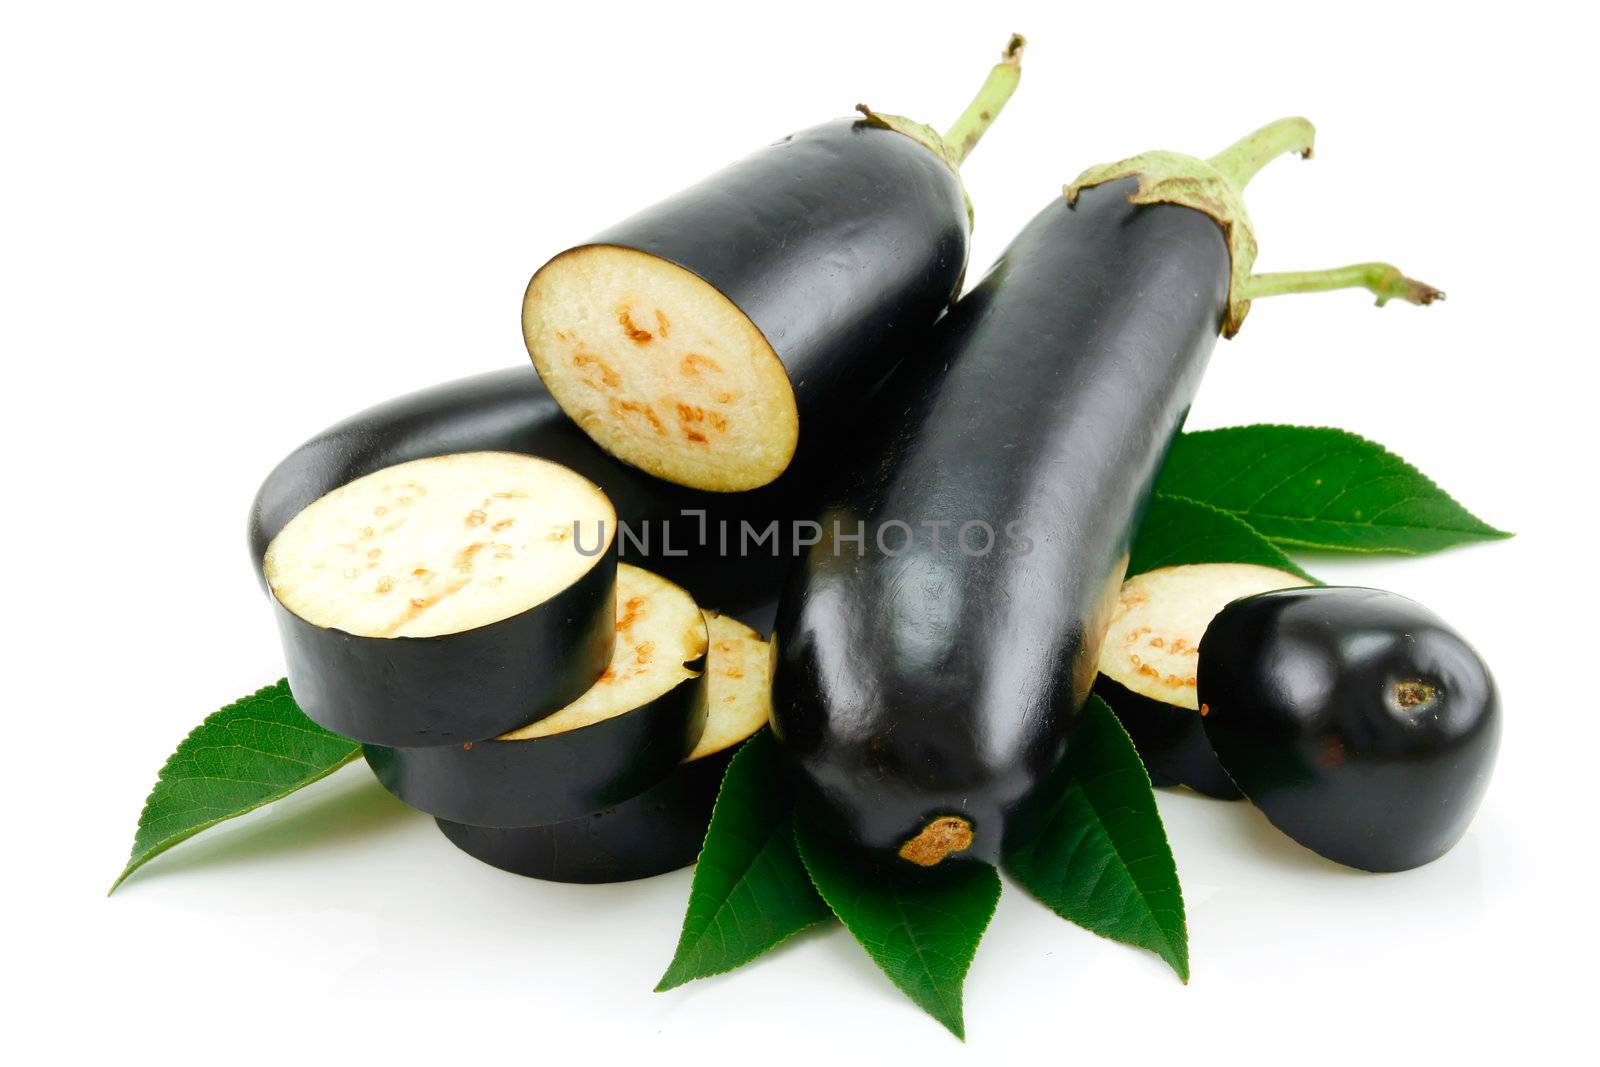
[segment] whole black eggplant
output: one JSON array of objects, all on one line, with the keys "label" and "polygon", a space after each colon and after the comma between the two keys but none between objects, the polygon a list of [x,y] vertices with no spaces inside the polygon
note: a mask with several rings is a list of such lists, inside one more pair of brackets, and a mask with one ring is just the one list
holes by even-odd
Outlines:
[{"label": "whole black eggplant", "polygon": [[785,138],[547,261],[529,283],[523,309],[524,341],[541,376],[563,408],[609,453],[671,482],[722,492],[752,489],[773,481],[789,466],[800,438],[837,421],[839,399],[880,381],[904,340],[937,319],[959,293],[967,261],[971,214],[956,168],[1001,110],[1017,84],[1023,39],[1014,36],[975,101],[943,137],[926,126],[861,107],[863,118],[835,120]]},{"label": "whole black eggplant", "polygon": [[1127,563],[1130,544],[1166,449],[1182,423],[1219,332],[1236,331],[1252,295],[1362,284],[1380,294],[1427,302],[1439,295],[1381,264],[1303,275],[1249,276],[1255,248],[1239,192],[1256,169],[1281,152],[1310,153],[1312,126],[1296,118],[1268,126],[1208,162],[1161,152],[1089,172],[1024,228],[983,281],[931,330],[922,352],[910,355],[874,408],[882,426],[857,469],[821,512],[826,534],[792,574],[778,613],[773,727],[797,769],[811,818],[874,858],[932,866],[951,856],[994,862],[1008,837],[1028,834],[1034,799],[1043,799],[1095,675],[1099,649]]}]

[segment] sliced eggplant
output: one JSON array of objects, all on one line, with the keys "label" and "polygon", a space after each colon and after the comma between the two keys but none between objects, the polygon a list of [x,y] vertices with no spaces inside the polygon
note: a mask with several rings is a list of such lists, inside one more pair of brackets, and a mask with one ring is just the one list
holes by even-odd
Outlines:
[{"label": "sliced eggplant", "polygon": [[812,434],[837,419],[839,400],[864,391],[884,376],[904,338],[934,321],[960,292],[972,220],[957,168],[1016,87],[1023,40],[1014,37],[973,105],[943,138],[922,125],[862,108],[865,118],[832,121],[784,138],[547,262],[529,282],[523,309],[524,340],[541,376],[564,409],[608,452],[669,481],[714,491],[742,491],[767,484],[787,470],[804,427]]},{"label": "sliced eggplant", "polygon": [[614,654],[595,686],[555,713],[485,741],[454,746],[415,748],[367,745],[365,756],[381,783],[401,800],[430,815],[478,826],[511,827],[547,824],[590,814],[642,793],[665,778],[698,744],[705,723],[704,664],[708,642],[706,620],[686,590],[648,571],[626,564],[618,566]]},{"label": "sliced eggplant", "polygon": [[676,870],[696,861],[724,773],[738,745],[766,725],[770,715],[771,646],[750,628],[730,618],[707,613],[710,638],[707,666],[705,730],[690,756],[655,787],[608,810],[551,825],[510,829],[476,827],[441,819],[437,822],[446,837],[467,853],[504,871],[553,881],[585,883],[627,881]]},{"label": "sliced eggplant", "polygon": [[[769,633],[776,600],[795,552],[796,520],[813,518],[821,476],[837,468],[833,453],[849,442],[824,436],[806,443],[803,454],[777,482],[746,494],[709,493],[671,484],[610,457],[568,418],[543,385],[532,365],[524,365],[453,381],[390,400],[337,423],[299,446],[279,463],[261,484],[250,513],[248,537],[253,569],[264,580],[260,566],[268,544],[291,518],[317,498],[366,474],[401,462],[455,452],[484,450],[517,452],[554,461],[590,479],[608,495],[627,534],[619,534],[619,558],[644,566],[686,587],[699,603],[713,605]],[[741,523],[753,530],[740,550]],[[776,522],[775,540],[766,536],[767,526]]]},{"label": "sliced eggplant", "polygon": [[307,505],[278,531],[263,554],[262,572],[274,601],[292,695],[311,719],[340,735],[371,743],[437,746],[479,740],[556,712],[593,686],[613,656],[616,581],[615,511],[604,493],[589,480],[555,463],[505,452],[468,452],[422,459],[385,468],[334,489]]},{"label": "sliced eggplant", "polygon": [[1218,761],[1205,735],[1197,694],[1198,650],[1209,622],[1231,601],[1266,591],[1305,586],[1310,583],[1292,573],[1258,565],[1214,563],[1166,567],[1137,575],[1124,582],[1100,653],[1095,690],[1117,714],[1135,743],[1155,785],[1183,785],[1218,799],[1239,799],[1242,795]]}]

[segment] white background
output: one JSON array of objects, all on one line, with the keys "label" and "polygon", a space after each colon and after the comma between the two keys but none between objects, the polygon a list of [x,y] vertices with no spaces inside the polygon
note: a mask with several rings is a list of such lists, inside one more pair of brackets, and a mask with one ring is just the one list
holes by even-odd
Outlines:
[{"label": "white background", "polygon": [[[526,2],[505,6],[8,4],[0,21],[0,338],[3,342],[5,847],[6,1042],[46,1060],[76,1052],[185,1062],[980,1062],[1033,1053],[1043,1062],[1439,1062],[1453,1049],[1526,1057],[1592,1029],[1599,629],[1594,628],[1595,150],[1591,34],[1565,22],[1566,5],[1422,5],[970,4],[961,7],[743,3],[721,7]],[[1476,824],[1457,850],[1423,870],[1379,878],[1338,869],[1276,836],[1252,809],[1171,793],[1160,798],[1188,900],[1194,971],[1186,989],[1154,958],[1073,929],[1009,885],[967,982],[968,1045],[961,1046],[899,995],[839,928],[804,936],[743,971],[662,996],[649,992],[674,947],[690,874],[599,888],[539,884],[478,866],[353,767],[295,799],[170,852],[106,900],[154,774],[176,742],[210,710],[281,675],[275,632],[246,560],[243,518],[259,479],[283,453],[332,420],[404,391],[525,360],[517,318],[525,279],[553,252],[768,141],[866,102],[942,125],[958,113],[1013,28],[1030,35],[1022,89],[965,170],[978,211],[973,276],[1083,166],[1159,146],[1207,154],[1272,117],[1303,112],[1321,129],[1314,162],[1277,161],[1249,191],[1267,271],[1386,257],[1450,292],[1446,305],[1377,309],[1355,292],[1259,302],[1240,339],[1220,344],[1191,427],[1267,420],[1344,426],[1388,443],[1516,539],[1418,560],[1310,561],[1329,580],[1373,583],[1420,599],[1459,625],[1497,669],[1508,723],[1497,777]]]}]

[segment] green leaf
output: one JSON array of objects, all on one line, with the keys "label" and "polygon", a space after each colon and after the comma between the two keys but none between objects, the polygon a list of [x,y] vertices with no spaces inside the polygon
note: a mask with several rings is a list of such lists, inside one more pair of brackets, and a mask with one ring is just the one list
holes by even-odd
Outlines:
[{"label": "green leaf", "polygon": [[1188,948],[1184,906],[1176,868],[1158,812],[1150,780],[1134,746],[1114,714],[1098,697],[1091,696],[1069,744],[1066,760],[1067,784],[1040,832],[1029,843],[1007,851],[1003,862],[1009,874],[1057,914],[1097,934],[1157,953],[1187,983],[1189,975]]},{"label": "green leaf", "polygon": [[1174,442],[1158,481],[1158,491],[1199,500],[1239,516],[1273,542],[1294,547],[1337,551],[1424,554],[1459,544],[1510,537],[1475,517],[1414,467],[1376,443],[1352,433],[1335,429],[1262,424],[1183,434]]},{"label": "green leaf", "polygon": [[1249,563],[1286,570],[1310,581],[1315,581],[1278,548],[1265,539],[1245,521],[1209,505],[1180,497],[1158,494],[1151,501],[1136,538],[1127,572],[1129,576],[1168,566],[1203,563]]},{"label": "green leaf", "polygon": [[797,853],[788,808],[773,785],[779,778],[776,743],[765,729],[743,744],[726,771],[694,875],[689,902],[675,956],[655,990],[665,991],[695,979],[729,971],[751,961],[799,931],[830,918],[828,907],[817,893]]},{"label": "green leaf", "polygon": [[141,814],[128,864],[108,891],[113,892],[130,874],[159,854],[210,827],[281,798],[332,773],[360,756],[360,745],[330,733],[307,718],[292,699],[285,679],[212,714],[180,744],[164,765]]},{"label": "green leaf", "polygon": [[964,1040],[962,983],[1000,897],[1000,880],[994,868],[977,862],[956,862],[914,871],[886,871],[857,863],[799,822],[796,834],[805,866],[823,899],[893,983],[956,1036]]}]

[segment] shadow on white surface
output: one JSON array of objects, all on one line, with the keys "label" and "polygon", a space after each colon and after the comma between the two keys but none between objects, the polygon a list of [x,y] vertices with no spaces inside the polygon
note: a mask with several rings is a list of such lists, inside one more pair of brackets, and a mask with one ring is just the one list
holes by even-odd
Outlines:
[{"label": "shadow on white surface", "polygon": [[344,768],[329,779],[232,822],[216,826],[154,858],[117,890],[120,897],[144,883],[197,871],[223,871],[292,857],[297,864],[321,853],[345,850],[358,842],[364,845],[387,833],[399,830],[415,814],[381,787],[361,763],[354,769]]}]

